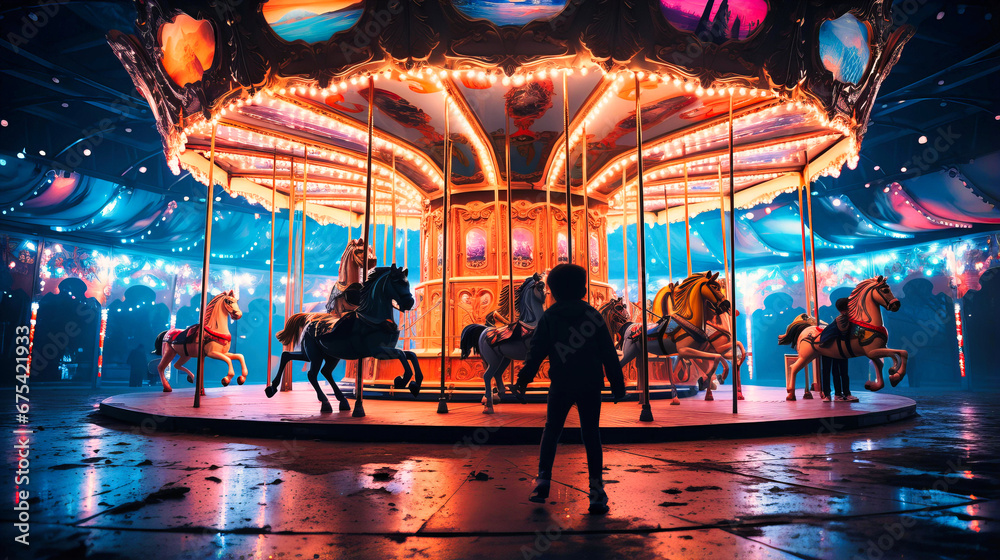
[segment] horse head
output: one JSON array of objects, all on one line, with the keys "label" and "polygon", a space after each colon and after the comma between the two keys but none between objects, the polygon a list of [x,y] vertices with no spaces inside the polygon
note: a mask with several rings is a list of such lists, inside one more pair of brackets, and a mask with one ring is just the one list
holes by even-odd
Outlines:
[{"label": "horse head", "polygon": [[229,290],[228,292],[224,292],[217,297],[222,298],[221,302],[221,310],[228,315],[229,318],[235,321],[242,317],[242,312],[238,305],[238,297],[235,295],[233,290]]},{"label": "horse head", "polygon": [[413,308],[415,300],[410,288],[408,277],[408,269],[399,267],[392,263],[389,271],[388,282],[391,293],[392,300],[396,302],[400,311],[407,311]]},{"label": "horse head", "polygon": [[545,284],[540,274],[536,272],[533,275],[526,278],[518,290],[515,303],[520,319],[527,323],[534,323],[538,321],[543,311],[545,296]]},{"label": "horse head", "polygon": [[602,306],[599,311],[605,321],[607,328],[613,333],[617,331],[621,326],[628,322],[630,318],[627,311],[627,307],[624,301],[624,297],[620,296],[611,299]]},{"label": "horse head", "polygon": [[702,299],[711,311],[718,315],[724,314],[729,312],[731,305],[729,301],[722,292],[721,285],[718,281],[719,273],[706,272],[704,275],[704,280],[701,284],[699,292],[700,292]]},{"label": "horse head", "polygon": [[365,257],[365,245],[364,240],[359,238],[350,243],[352,262],[362,270],[369,270],[377,265],[377,259],[375,255],[373,246],[369,246],[367,252],[368,254],[367,263]]},{"label": "horse head", "polygon": [[880,275],[875,278],[875,285],[874,287],[876,294],[873,298],[877,303],[891,312],[895,312],[899,310],[901,306],[901,302],[894,296],[887,282],[885,277]]}]

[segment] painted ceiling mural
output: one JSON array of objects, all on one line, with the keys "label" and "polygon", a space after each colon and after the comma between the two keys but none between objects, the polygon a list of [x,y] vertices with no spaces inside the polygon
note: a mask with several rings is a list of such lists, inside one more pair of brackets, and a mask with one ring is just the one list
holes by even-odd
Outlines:
[{"label": "painted ceiling mural", "polygon": [[335,34],[351,27],[360,19],[364,3],[360,0],[351,1],[307,0],[268,0],[262,7],[262,13],[267,23],[278,36],[289,42],[300,40],[310,43],[327,41]]},{"label": "painted ceiling mural", "polygon": [[500,26],[521,25],[538,20],[547,20],[560,13],[568,3],[568,0],[514,0],[502,1],[480,0],[453,0],[452,4],[462,13],[471,19],[486,19]]},{"label": "painted ceiling mural", "polygon": [[728,40],[743,40],[752,36],[767,15],[767,3],[763,0],[735,0],[731,2],[727,0],[660,0],[660,8],[665,19],[677,29],[693,33],[704,41],[722,43]]}]

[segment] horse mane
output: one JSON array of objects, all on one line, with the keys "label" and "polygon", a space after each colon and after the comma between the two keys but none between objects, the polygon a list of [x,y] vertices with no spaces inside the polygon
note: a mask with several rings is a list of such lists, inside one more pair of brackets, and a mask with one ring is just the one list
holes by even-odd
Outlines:
[{"label": "horse mane", "polygon": [[496,308],[500,315],[504,315],[510,306],[510,284],[504,284],[501,289],[499,300],[498,304]]},{"label": "horse mane", "polygon": [[[535,276],[528,276],[522,283],[515,291],[515,296],[514,305],[515,311],[519,316],[521,313],[521,307],[523,300],[525,289],[529,281],[533,280]],[[501,298],[504,296],[501,294]]]},{"label": "horse mane", "polygon": [[367,281],[363,283],[361,291],[361,303],[357,310],[359,312],[365,312],[370,310],[375,303],[375,299],[372,295],[374,290],[378,286],[387,278],[390,271],[390,267],[376,267],[369,275]]},{"label": "horse mane", "polygon": [[209,303],[206,308],[206,312],[204,316],[203,324],[207,324],[209,320],[213,317],[216,311],[216,308],[219,304],[221,300],[226,294],[226,291],[213,297]]},{"label": "horse mane", "polygon": [[689,302],[689,297],[692,291],[700,282],[706,280],[707,277],[701,273],[697,273],[690,276],[674,287],[668,296],[671,297],[674,314],[689,320],[693,317],[693,311],[690,307]]},{"label": "horse mane", "polygon": [[861,314],[863,302],[862,299],[868,288],[880,281],[876,278],[869,278],[858,283],[849,296],[848,305],[848,313],[850,318],[855,319],[859,318]]},{"label": "horse mane", "polygon": [[347,272],[353,264],[354,258],[353,254],[356,248],[355,240],[350,240],[346,246],[340,260],[341,264],[338,274],[338,283],[345,284],[347,280]]},{"label": "horse mane", "polygon": [[797,316],[793,322],[789,324],[784,335],[779,335],[778,340],[778,345],[787,345],[794,346],[802,332],[807,328],[815,325],[811,317],[804,313]]}]

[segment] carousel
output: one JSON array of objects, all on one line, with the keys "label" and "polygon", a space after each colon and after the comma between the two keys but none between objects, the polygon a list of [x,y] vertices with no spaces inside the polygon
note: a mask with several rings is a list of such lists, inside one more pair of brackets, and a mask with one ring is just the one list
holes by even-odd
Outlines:
[{"label": "carousel", "polygon": [[[334,409],[317,379],[325,375],[342,410],[364,417],[366,392],[388,428],[400,406],[445,414],[464,400],[477,412],[494,412],[530,342],[533,326],[546,306],[545,273],[560,262],[580,264],[588,271],[588,301],[601,312],[619,343],[631,396],[641,404],[639,420],[654,423],[653,404],[675,404],[698,391],[676,382],[697,380],[719,415],[746,412],[751,423],[765,393],[739,387],[740,364],[747,354],[737,340],[736,297],[756,286],[736,284],[738,226],[735,212],[795,191],[808,211],[801,219],[803,281],[816,312],[788,331],[801,357],[792,372],[813,361],[818,302],[810,183],[855,164],[875,96],[913,30],[892,27],[888,2],[865,0],[799,5],[794,17],[781,17],[762,0],[681,3],[592,0],[499,2],[365,0],[356,2],[250,1],[234,4],[155,0],[138,5],[137,35],[111,31],[107,39],[156,117],[166,160],[176,174],[186,170],[207,187],[203,267],[210,270],[213,202],[218,192],[246,199],[270,215],[270,305],[283,301],[285,324],[270,325],[282,357],[264,371],[239,371],[240,355],[228,353],[226,318],[239,319],[238,299],[230,292],[212,299],[202,287],[202,329],[163,333],[160,376],[176,354],[196,361],[194,407],[205,407],[216,391],[248,391],[249,387],[206,390],[200,365],[207,356],[231,363],[223,385],[264,377],[266,394],[255,387],[251,401],[267,408],[290,393],[315,412],[293,381],[294,362],[309,362],[308,378],[325,414]],[[343,254],[323,256],[339,275],[324,306],[305,305],[306,220],[347,227]],[[647,234],[647,225],[684,222],[686,255],[669,256],[669,285],[647,293],[645,244],[676,244]],[[708,211],[721,217],[723,244],[709,248],[721,264],[715,272],[692,269],[690,220]],[[905,374],[905,352],[884,349],[885,336],[869,328],[857,355],[893,359],[892,385]],[[888,396],[867,412],[888,419],[914,412],[911,400]],[[712,403],[719,365],[732,386],[732,407]],[[623,277],[611,278],[607,248],[621,242],[626,254]],[[397,235],[419,239],[419,262],[397,252]],[[864,313],[894,305],[874,281]],[[288,246],[274,246],[275,215],[289,215]],[[544,368],[528,393],[543,400],[547,385]],[[331,374],[338,361],[346,361],[347,376],[336,381]],[[793,373],[779,400],[795,398]],[[630,272],[638,286],[637,298],[627,291]],[[631,225],[637,251],[627,254]],[[829,413],[798,411],[814,421]]]}]

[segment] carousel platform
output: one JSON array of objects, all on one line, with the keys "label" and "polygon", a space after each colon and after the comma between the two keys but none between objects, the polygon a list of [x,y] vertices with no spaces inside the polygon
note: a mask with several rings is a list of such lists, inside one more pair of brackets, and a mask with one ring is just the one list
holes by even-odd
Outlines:
[{"label": "carousel platform", "polygon": [[[101,414],[153,431],[175,431],[230,436],[377,442],[381,441],[455,444],[469,439],[478,444],[537,444],[545,422],[545,404],[506,402],[496,406],[496,415],[484,415],[480,403],[449,402],[449,414],[438,414],[436,402],[365,399],[365,417],[353,417],[351,412],[319,413],[320,404],[308,383],[295,383],[293,390],[267,399],[260,384],[207,389],[199,409],[193,408],[193,389],[176,389],[171,393],[135,393],[113,396],[100,403]],[[624,443],[767,437],[794,434],[826,434],[904,420],[917,414],[914,400],[887,393],[860,393],[860,403],[825,403],[818,399],[786,402],[783,388],[744,387],[745,400],[738,402],[739,414],[732,413],[731,393],[724,389],[715,392],[715,401],[692,398],[682,400],[679,406],[671,406],[669,400],[651,400],[654,422],[639,422],[640,407],[635,401],[605,404],[602,408],[602,436],[604,443]],[[576,415],[571,410],[562,441],[579,441]]]}]

